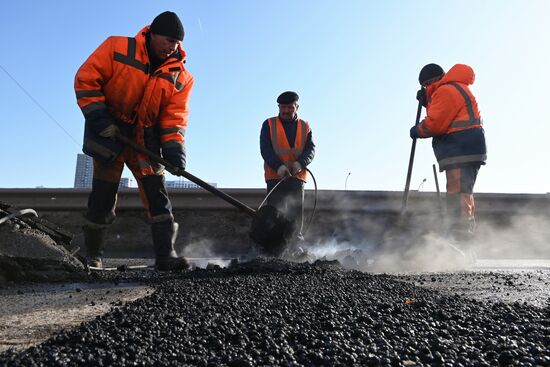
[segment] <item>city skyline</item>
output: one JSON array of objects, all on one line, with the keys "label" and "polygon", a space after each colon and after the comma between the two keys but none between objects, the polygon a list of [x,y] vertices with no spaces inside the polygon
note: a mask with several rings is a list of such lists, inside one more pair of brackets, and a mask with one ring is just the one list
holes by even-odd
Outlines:
[{"label": "city skyline", "polygon": [[[81,188],[90,189],[92,188],[93,174],[93,158],[82,153],[78,153],[75,171],[75,176],[73,188]],[[194,182],[180,178],[173,180],[166,180],[166,189],[173,189],[202,188]],[[132,177],[121,177],[119,184],[119,188],[137,188],[137,184],[135,184],[135,179]],[[217,187],[217,183],[208,182],[208,184],[214,187]],[[126,167],[124,172],[129,172]],[[43,185],[38,188],[45,188]]]}]

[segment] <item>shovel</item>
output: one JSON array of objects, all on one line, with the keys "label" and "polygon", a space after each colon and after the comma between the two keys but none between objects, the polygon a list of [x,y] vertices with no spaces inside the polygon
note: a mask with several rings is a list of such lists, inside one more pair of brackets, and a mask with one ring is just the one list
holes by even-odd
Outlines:
[{"label": "shovel", "polygon": [[278,248],[284,244],[289,234],[290,225],[282,213],[278,211],[275,207],[268,205],[262,206],[259,210],[255,210],[231,196],[227,194],[188,172],[184,170],[176,170],[174,166],[165,159],[125,136],[117,132],[116,139],[140,153],[147,155],[151,160],[164,166],[170,172],[176,173],[176,175],[184,177],[239,209],[243,211],[252,217],[252,227],[250,233],[250,237],[259,245],[270,252],[278,252]]},{"label": "shovel", "polygon": [[[405,231],[406,223],[408,223],[407,208],[408,210],[408,201],[410,189],[410,185],[414,161],[417,140],[415,137],[412,142],[407,172],[405,188],[403,194],[401,210],[397,221],[395,231],[389,237],[393,237]],[[415,127],[419,124],[422,108],[422,103],[423,102],[419,101],[416,116]]]},{"label": "shovel", "polygon": [[[400,213],[395,222],[392,223],[392,227],[384,233],[382,240],[383,247],[387,251],[398,251],[404,247],[407,247],[406,243],[410,242],[413,236],[411,236],[411,227],[408,222],[407,210],[409,193],[411,179],[417,139],[415,137],[412,142],[410,154],[405,187],[402,200],[402,204]],[[415,127],[419,124],[421,112],[423,107],[421,101],[419,101],[416,116]]]},{"label": "shovel", "polygon": [[[419,233],[413,233],[415,232],[410,224],[410,218],[406,215],[407,211],[410,183],[414,161],[417,138],[414,138],[412,142],[410,154],[405,187],[402,202],[401,212],[395,230],[388,236],[385,238],[390,240],[394,247],[397,245],[396,241],[398,238],[399,242],[397,246],[402,247],[406,241],[410,241],[416,237]],[[433,165],[434,174],[436,182],[438,195],[438,201],[441,219],[443,216],[443,210],[441,204],[439,189],[435,167],[435,165]],[[464,258],[466,258],[465,254],[461,250],[451,243],[447,241],[443,243]],[[422,108],[422,102],[419,100],[416,117],[415,126],[419,125]]]},{"label": "shovel", "polygon": [[[415,137],[412,142],[407,173],[406,182],[403,196],[400,216],[403,217],[407,210],[409,191],[412,172],[414,162],[415,152],[417,139]],[[422,103],[423,102],[419,101],[417,111],[415,125],[416,127],[419,123],[422,109]]]}]

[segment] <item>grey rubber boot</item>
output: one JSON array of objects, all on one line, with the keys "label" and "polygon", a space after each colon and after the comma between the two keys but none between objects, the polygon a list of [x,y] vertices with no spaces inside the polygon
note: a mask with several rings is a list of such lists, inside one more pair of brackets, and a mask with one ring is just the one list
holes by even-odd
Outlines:
[{"label": "grey rubber boot", "polygon": [[184,257],[178,257],[174,249],[174,245],[178,234],[178,224],[171,221],[162,221],[164,222],[154,223],[151,225],[153,242],[155,253],[155,268],[160,271],[183,270],[187,269],[190,266]]},{"label": "grey rubber boot", "polygon": [[477,248],[475,238],[475,234],[477,225],[476,224],[475,217],[471,216],[468,220],[468,231],[469,235],[467,251],[468,259],[471,264],[472,264],[476,263],[477,259]]},{"label": "grey rubber boot", "polygon": [[87,224],[82,227],[83,232],[86,251],[86,261],[88,266],[92,267],[103,268],[102,260],[104,249],[104,245],[105,235],[108,228],[90,228]]}]

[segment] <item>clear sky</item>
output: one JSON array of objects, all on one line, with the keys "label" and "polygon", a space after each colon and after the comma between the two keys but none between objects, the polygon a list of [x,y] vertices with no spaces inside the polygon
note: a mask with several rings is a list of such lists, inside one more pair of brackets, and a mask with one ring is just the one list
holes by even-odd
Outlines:
[{"label": "clear sky", "polygon": [[[76,102],[73,87],[74,73],[96,47],[110,35],[133,36],[163,10],[173,10],[181,17],[185,30],[186,67],[195,77],[187,135],[188,171],[206,181],[218,183],[219,187],[264,188],[262,159],[259,150],[259,134],[262,121],[277,114],[276,97],[285,90],[296,90],[300,96],[299,116],[310,121],[317,152],[311,168],[321,189],[343,189],[347,178],[347,190],[403,190],[411,145],[408,133],[415,119],[418,72],[424,64],[435,62],[447,70],[456,63],[470,64],[477,74],[473,87],[484,121],[488,146],[488,164],[480,169],[476,192],[550,193],[550,175],[547,160],[550,155],[548,112],[550,51],[549,32],[550,1],[519,0],[403,1],[250,0],[142,1],[3,1],[0,17],[3,33],[0,55],[0,168],[0,187],[73,187],[76,156],[81,150],[84,120]],[[435,191],[432,166],[435,161],[429,139],[418,141],[411,189],[417,189],[426,177],[422,190]],[[31,95],[32,99],[11,79],[13,78]],[[441,185],[445,176],[439,175]]]}]

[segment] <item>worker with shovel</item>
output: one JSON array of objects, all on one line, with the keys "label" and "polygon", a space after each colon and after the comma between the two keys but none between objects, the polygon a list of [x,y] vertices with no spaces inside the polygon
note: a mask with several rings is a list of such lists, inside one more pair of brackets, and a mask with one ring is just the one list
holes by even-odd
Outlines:
[{"label": "worker with shovel", "polygon": [[279,114],[264,121],[261,129],[260,140],[261,154],[264,160],[264,177],[266,181],[268,197],[267,204],[276,208],[289,223],[288,240],[303,240],[302,231],[303,219],[304,185],[307,179],[306,167],[312,162],[315,152],[315,147],[312,137],[312,133],[308,122],[299,118],[297,112],[299,108],[298,101],[299,97],[297,93],[292,91],[286,91],[277,98]]},{"label": "worker with shovel", "polygon": [[186,162],[184,135],[188,118],[190,93],[193,85],[193,78],[184,67],[185,53],[180,45],[185,35],[183,25],[175,13],[167,11],[157,16],[150,25],[145,27],[134,37],[111,36],[101,44],[80,67],[75,78],[75,90],[78,104],[85,118],[85,129],[83,151],[94,158],[93,182],[83,229],[88,265],[101,268],[106,231],[115,219],[116,198],[120,179],[125,164],[129,167],[137,181],[141,198],[147,210],[150,221],[155,254],[155,267],[159,270],[180,270],[188,266],[185,259],[176,255],[174,248],[178,227],[173,218],[172,209],[165,185],[164,167],[143,154],[125,145],[115,138],[117,134],[130,138],[151,151],[162,155],[170,164],[175,174],[184,170]]},{"label": "worker with shovel", "polygon": [[485,164],[487,156],[486,145],[483,126],[477,102],[469,87],[474,82],[475,76],[473,69],[469,65],[458,64],[453,66],[446,74],[438,64],[428,64],[421,69],[419,76],[421,87],[417,94],[417,99],[426,109],[426,117],[419,123],[410,129],[410,135],[412,139],[433,137],[432,146],[439,165],[439,170],[446,172],[447,185],[446,189],[448,226],[447,232],[451,240],[465,248],[471,247],[471,239],[475,230],[475,206],[473,194],[474,186],[480,166]]}]

